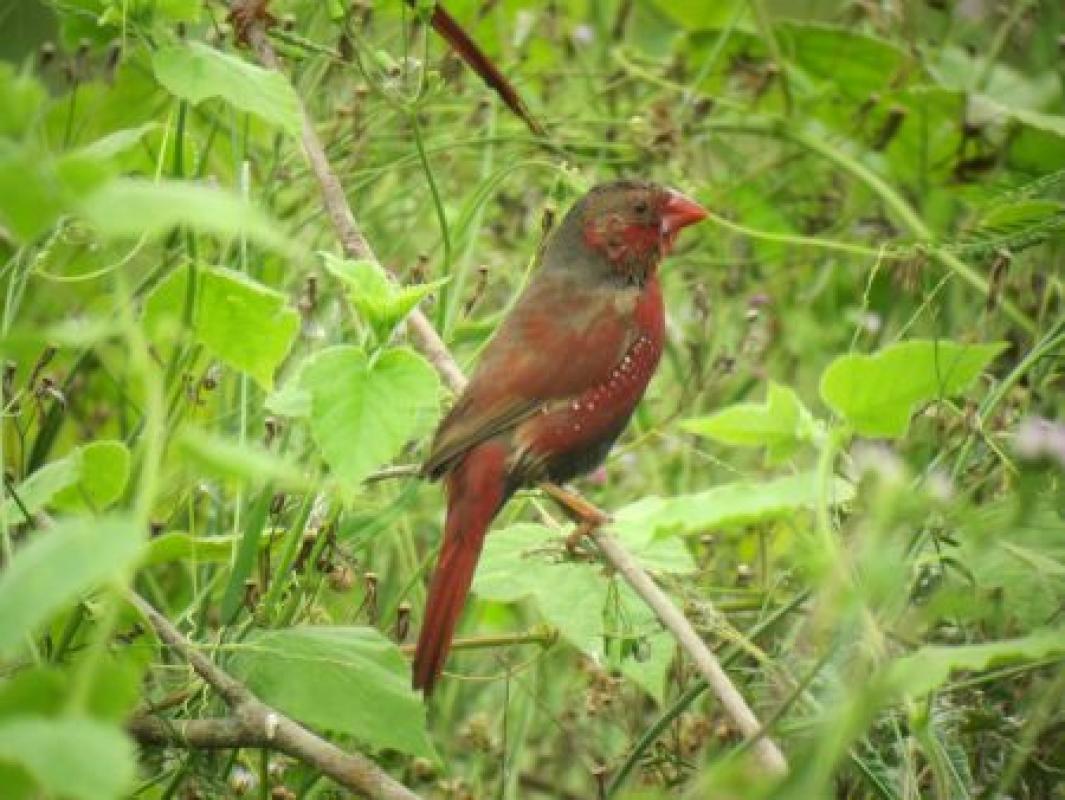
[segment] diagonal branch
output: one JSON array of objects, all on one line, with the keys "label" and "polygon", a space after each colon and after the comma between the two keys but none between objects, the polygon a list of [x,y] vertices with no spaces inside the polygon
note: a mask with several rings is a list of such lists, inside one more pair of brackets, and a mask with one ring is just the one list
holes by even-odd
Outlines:
[{"label": "diagonal branch", "polygon": [[143,744],[159,744],[200,748],[268,747],[291,756],[311,765],[347,789],[380,800],[420,800],[417,796],[382,770],[371,760],[359,754],[346,752],[259,700],[248,688],[228,674],[195,648],[170,621],[139,595],[131,594],[128,600],[150,623],[164,643],[178,652],[203,679],[220,695],[231,710],[232,716],[220,719],[183,721],[173,724],[157,718],[139,715],[128,722],[127,731]]},{"label": "diagonal branch", "polygon": [[[619,542],[607,530],[599,529],[591,534],[605,560],[620,574],[648,605],[689,655],[728,714],[746,739],[753,742],[752,749],[766,771],[772,774],[783,774],[787,769],[786,759],[774,741],[768,737],[751,709],[724,671],[716,657],[683,614]],[[344,251],[351,258],[368,259],[380,264],[359,228],[339,182],[329,163],[322,144],[313,128],[305,108],[301,104],[302,126],[301,140],[312,171],[319,183],[324,203]],[[452,390],[458,394],[466,386],[466,379],[447,347],[424,314],[416,308],[408,318],[407,327],[414,344],[431,363]],[[245,31],[248,44],[265,66],[280,70],[281,65],[260,20],[251,20]]]}]

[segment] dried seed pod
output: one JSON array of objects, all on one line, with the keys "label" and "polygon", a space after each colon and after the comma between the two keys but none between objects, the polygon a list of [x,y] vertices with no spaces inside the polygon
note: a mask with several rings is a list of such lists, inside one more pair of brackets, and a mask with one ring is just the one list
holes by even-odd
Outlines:
[{"label": "dried seed pod", "polygon": [[269,447],[275,439],[280,431],[282,426],[281,422],[277,417],[269,416],[264,421],[264,446]]},{"label": "dried seed pod", "polygon": [[243,601],[246,608],[251,612],[255,611],[261,598],[261,593],[258,584],[254,579],[249,579],[244,581],[244,597]]},{"label": "dried seed pod", "polygon": [[1008,250],[1001,248],[996,251],[989,272],[989,287],[985,306],[988,313],[994,311],[1005,288],[1006,277],[1012,261],[1012,255]]},{"label": "dried seed pod", "polygon": [[56,45],[52,42],[48,41],[41,44],[38,53],[38,65],[40,69],[47,68],[54,61],[56,54]]},{"label": "dried seed pod", "polygon": [[908,113],[908,108],[896,105],[891,107],[883,124],[875,136],[872,145],[872,149],[879,151],[884,150],[896,136]]},{"label": "dried seed pod", "polygon": [[409,632],[411,613],[411,603],[408,601],[403,601],[398,605],[394,636],[395,640],[399,643],[403,643],[406,639]]},{"label": "dried seed pod", "polygon": [[372,572],[367,572],[364,576],[366,594],[363,605],[366,609],[368,622],[372,625],[376,624],[378,612],[378,577],[376,573]]}]

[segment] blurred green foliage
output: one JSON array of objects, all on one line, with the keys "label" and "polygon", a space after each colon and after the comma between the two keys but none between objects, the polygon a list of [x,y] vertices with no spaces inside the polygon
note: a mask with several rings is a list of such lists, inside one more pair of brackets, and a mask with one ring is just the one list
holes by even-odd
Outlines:
[{"label": "blurred green foliage", "polygon": [[[404,3],[271,2],[283,73],[265,70],[234,42],[224,6],[195,0],[16,2],[0,7],[5,34],[0,70],[0,348],[3,356],[0,533],[0,784],[6,797],[343,796],[308,765],[260,753],[133,747],[122,722],[148,712],[174,723],[222,715],[223,702],[163,649],[124,598],[135,589],[266,701],[378,762],[423,797],[1065,798],[1065,632],[1060,621],[1065,595],[1065,129],[1064,8],[1049,0],[895,3],[621,0],[450,2],[446,5],[515,83],[549,136],[533,137]],[[441,523],[442,493],[413,474],[446,393],[428,361],[406,341],[402,319],[419,306],[468,367],[528,277],[545,227],[591,184],[623,175],[649,177],[693,194],[712,211],[664,266],[669,342],[661,369],[621,444],[581,489],[615,516],[614,530],[713,646],[791,761],[782,782],[760,775],[730,723],[648,608],[589,554],[564,548],[565,525],[535,491],[510,502],[489,539],[450,669],[427,712],[413,692],[400,646],[416,627]],[[360,225],[394,282],[371,261],[344,260],[300,145],[302,100]]]}]

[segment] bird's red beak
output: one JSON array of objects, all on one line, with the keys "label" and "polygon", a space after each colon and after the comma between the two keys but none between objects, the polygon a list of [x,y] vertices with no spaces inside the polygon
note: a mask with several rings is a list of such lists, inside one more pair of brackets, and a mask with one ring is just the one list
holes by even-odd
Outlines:
[{"label": "bird's red beak", "polygon": [[681,229],[706,218],[708,213],[702,206],[684,195],[673,190],[667,190],[667,197],[661,211],[661,248],[664,255],[670,252]]},{"label": "bird's red beak", "polygon": [[667,190],[667,199],[662,209],[661,216],[662,234],[669,236],[673,236],[683,228],[707,218],[708,213],[703,207],[691,199],[680,193],[673,190]]}]

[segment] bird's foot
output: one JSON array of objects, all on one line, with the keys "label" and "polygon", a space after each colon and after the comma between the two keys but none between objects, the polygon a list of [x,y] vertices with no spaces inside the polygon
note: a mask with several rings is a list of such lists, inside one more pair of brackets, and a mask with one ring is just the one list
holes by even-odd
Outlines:
[{"label": "bird's foot", "polygon": [[541,489],[557,503],[566,515],[580,526],[585,526],[589,532],[611,521],[611,517],[593,504],[578,494],[555,484],[547,483],[541,485]]},{"label": "bird's foot", "polygon": [[564,538],[564,546],[569,557],[574,558],[588,557],[590,554],[583,546],[585,537],[590,536],[601,523],[598,524],[586,522],[579,522],[573,530]]},{"label": "bird's foot", "polygon": [[577,525],[564,541],[566,551],[572,557],[588,555],[582,546],[584,538],[591,535],[595,530],[611,521],[611,517],[578,494],[554,484],[544,484],[541,488],[557,503],[563,511]]}]

